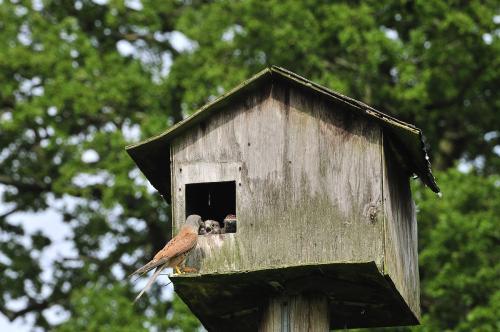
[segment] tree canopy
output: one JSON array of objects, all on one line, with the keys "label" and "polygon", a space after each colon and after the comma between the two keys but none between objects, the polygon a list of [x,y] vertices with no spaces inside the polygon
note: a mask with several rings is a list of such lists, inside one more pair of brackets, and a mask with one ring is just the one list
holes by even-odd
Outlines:
[{"label": "tree canopy", "polygon": [[[122,279],[167,242],[169,207],[151,188],[122,148],[126,145],[157,133],[185,117],[200,106],[270,64],[282,66],[333,89],[360,100],[423,129],[430,147],[432,163],[444,196],[440,199],[417,183],[413,187],[418,208],[423,318],[422,330],[499,330],[500,292],[494,282],[500,278],[498,253],[499,235],[500,100],[500,7],[497,1],[292,1],[247,1],[45,0],[2,0],[0,6],[0,201],[0,311],[9,321],[33,315],[35,325],[48,330],[57,324],[48,319],[47,310],[57,307],[70,314],[70,319],[58,327],[62,331],[88,326],[89,315],[98,313],[96,329],[161,328],[196,329],[196,324],[178,301],[161,300],[161,286],[156,286],[147,300],[134,307],[125,304],[133,286]],[[50,249],[57,245],[51,236],[55,229],[31,230],[39,211],[56,211],[67,231],[65,243],[72,249],[54,256],[48,267],[42,264]],[[105,320],[115,312],[117,320]]]}]

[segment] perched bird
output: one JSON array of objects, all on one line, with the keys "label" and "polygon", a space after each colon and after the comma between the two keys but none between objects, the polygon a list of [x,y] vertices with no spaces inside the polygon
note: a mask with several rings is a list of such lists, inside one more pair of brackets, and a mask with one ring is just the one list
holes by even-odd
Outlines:
[{"label": "perched bird", "polygon": [[[183,266],[187,255],[196,246],[197,242],[199,229],[203,222],[200,216],[191,214],[181,228],[179,233],[168,242],[163,249],[158,252],[151,261],[131,274],[130,277],[137,275],[141,276],[156,268],[154,273],[144,288],[139,294],[134,301],[135,302],[148,290],[164,268],[171,267],[179,274],[183,273],[179,270],[179,266]],[[189,270],[193,271],[195,269],[183,267],[183,271]]]},{"label": "perched bird", "polygon": [[221,227],[219,222],[214,220],[206,220],[205,223],[205,229],[207,234],[221,234]]}]

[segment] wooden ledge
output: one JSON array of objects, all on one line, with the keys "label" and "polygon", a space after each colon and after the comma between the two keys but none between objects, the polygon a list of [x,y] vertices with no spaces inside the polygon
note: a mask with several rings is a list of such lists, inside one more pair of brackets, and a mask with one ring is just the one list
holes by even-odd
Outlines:
[{"label": "wooden ledge", "polygon": [[327,295],[331,319],[330,324],[331,328],[354,328],[409,325],[417,325],[419,321],[402,299],[390,279],[381,273],[374,262],[364,263],[343,263],[291,266],[268,269],[227,273],[195,274],[176,275],[171,277],[176,292],[200,320],[208,331],[256,331],[261,317],[263,307],[270,298],[275,296],[318,293]]}]

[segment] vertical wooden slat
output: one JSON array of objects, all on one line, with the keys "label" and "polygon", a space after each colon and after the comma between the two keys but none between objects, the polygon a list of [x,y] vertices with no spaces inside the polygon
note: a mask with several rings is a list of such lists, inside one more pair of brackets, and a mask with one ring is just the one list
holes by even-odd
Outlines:
[{"label": "vertical wooden slat", "polygon": [[395,158],[395,150],[391,149],[389,140],[384,141],[384,211],[385,215],[384,240],[385,272],[390,278],[417,318],[420,318],[420,295],[417,242],[418,238],[415,206],[411,194],[411,190],[408,177],[408,172]]},{"label": "vertical wooden slat", "polygon": [[301,331],[308,332],[322,332],[329,331],[330,323],[329,317],[328,302],[326,296],[319,294],[312,294],[308,295],[282,296],[270,299],[264,312],[259,328],[259,332],[297,332]]}]

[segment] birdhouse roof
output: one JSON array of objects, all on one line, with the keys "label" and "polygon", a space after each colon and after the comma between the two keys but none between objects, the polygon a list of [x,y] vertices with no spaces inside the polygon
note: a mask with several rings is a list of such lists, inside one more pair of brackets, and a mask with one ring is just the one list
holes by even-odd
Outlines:
[{"label": "birdhouse roof", "polygon": [[363,115],[381,124],[395,142],[396,150],[404,156],[412,171],[428,186],[436,193],[440,191],[432,174],[429,160],[423,138],[422,131],[416,127],[379,111],[364,103],[324,87],[290,71],[276,66],[271,66],[263,70],[234,88],[202,107],[189,117],[181,121],[160,134],[133,145],[127,146],[126,150],[154,187],[170,202],[171,191],[170,184],[170,143],[177,136],[210,117],[213,113],[219,111],[242,96],[270,82],[275,83],[288,84],[307,89],[314,93],[321,95],[334,102],[345,104],[348,109]]}]

